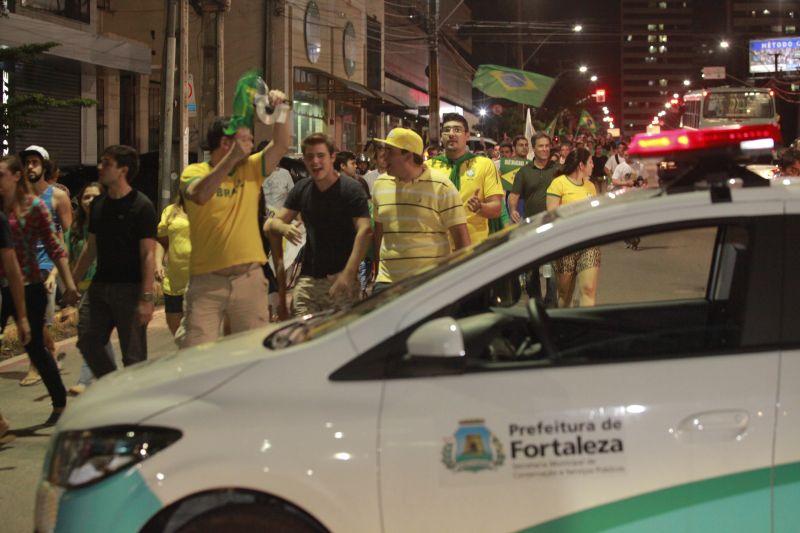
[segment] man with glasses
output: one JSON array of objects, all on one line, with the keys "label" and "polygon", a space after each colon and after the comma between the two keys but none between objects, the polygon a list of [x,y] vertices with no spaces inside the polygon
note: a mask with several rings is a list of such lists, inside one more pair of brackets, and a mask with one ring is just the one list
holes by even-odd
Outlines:
[{"label": "man with glasses", "polygon": [[442,139],[445,149],[445,154],[428,160],[426,164],[433,169],[444,170],[449,173],[450,180],[456,185],[467,213],[467,226],[472,244],[477,244],[485,240],[489,234],[489,220],[500,218],[503,211],[504,191],[493,161],[486,157],[470,153],[467,146],[469,135],[469,127],[465,118],[457,113],[444,114],[442,128]]}]

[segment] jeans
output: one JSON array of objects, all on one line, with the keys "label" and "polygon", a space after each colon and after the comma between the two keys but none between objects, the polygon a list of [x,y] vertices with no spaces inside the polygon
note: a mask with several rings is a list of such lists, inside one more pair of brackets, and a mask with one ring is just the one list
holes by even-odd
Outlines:
[{"label": "jeans", "polygon": [[141,288],[141,283],[114,283],[93,281],[79,306],[78,339],[77,345],[86,362],[94,375],[99,378],[117,369],[116,363],[109,358],[106,346],[109,342],[112,330],[116,327],[119,338],[123,364],[127,366],[143,361],[147,359],[147,349],[146,326],[138,323],[137,310]]},{"label": "jeans", "polygon": [[[25,347],[32,364],[40,374],[50,396],[54,408],[61,408],[66,406],[66,390],[60,376],[57,364],[52,355],[45,346],[43,334],[45,311],[47,304],[47,295],[44,284],[41,282],[25,286],[25,300],[27,315],[31,330],[31,340]],[[0,326],[4,328],[9,317],[13,315],[17,319],[16,310],[9,287],[2,287],[2,309],[0,313]]]},{"label": "jeans", "polygon": [[[79,378],[77,384],[87,386],[91,384],[95,377],[85,360],[84,361],[80,370]],[[111,361],[115,361],[116,358],[112,343],[109,341],[105,348],[107,352],[108,356]]]}]

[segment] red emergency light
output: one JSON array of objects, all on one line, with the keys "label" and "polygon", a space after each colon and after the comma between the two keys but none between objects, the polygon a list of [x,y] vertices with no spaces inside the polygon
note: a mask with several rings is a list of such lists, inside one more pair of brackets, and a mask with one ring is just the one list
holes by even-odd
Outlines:
[{"label": "red emergency light", "polygon": [[744,151],[749,150],[763,150],[772,148],[781,141],[780,129],[772,123],[763,125],[737,125],[697,130],[671,130],[651,135],[639,134],[634,137],[628,151],[630,155],[642,157],[657,157],[673,154],[731,147],[739,148]]}]

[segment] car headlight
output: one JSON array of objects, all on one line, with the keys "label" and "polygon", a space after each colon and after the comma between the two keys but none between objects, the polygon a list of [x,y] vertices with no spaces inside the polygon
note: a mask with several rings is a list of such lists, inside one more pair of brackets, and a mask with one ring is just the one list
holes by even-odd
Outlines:
[{"label": "car headlight", "polygon": [[96,482],[146,459],[177,441],[183,435],[180,431],[168,428],[137,426],[116,426],[85,430],[61,432],[56,438],[45,471],[47,480],[54,486],[69,488],[83,487]]}]

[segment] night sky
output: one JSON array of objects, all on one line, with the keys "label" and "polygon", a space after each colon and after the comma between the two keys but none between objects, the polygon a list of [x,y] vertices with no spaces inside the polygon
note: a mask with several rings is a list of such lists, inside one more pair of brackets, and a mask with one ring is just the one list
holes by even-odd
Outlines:
[{"label": "night sky", "polygon": [[[543,111],[546,116],[592,92],[594,85],[588,81],[589,74],[594,73],[600,78],[595,86],[606,89],[612,103],[619,97],[620,75],[620,23],[619,2],[612,0],[589,2],[578,0],[523,0],[523,20],[536,25],[535,31],[523,33],[523,55],[527,58],[548,34],[554,33],[526,66],[527,70],[555,77],[566,71],[546,101]],[[516,48],[517,28],[470,30],[469,34],[473,36],[473,64],[491,63],[517,67]],[[516,0],[474,0],[467,3],[472,7],[473,21],[516,21]],[[568,30],[576,23],[583,25],[583,31],[576,35]],[[583,64],[589,67],[588,75],[580,76],[577,72],[578,66]]]}]

